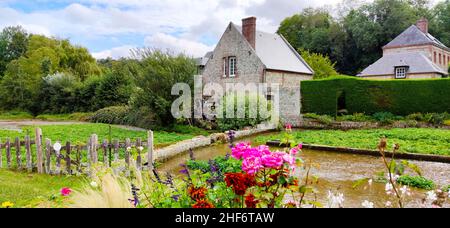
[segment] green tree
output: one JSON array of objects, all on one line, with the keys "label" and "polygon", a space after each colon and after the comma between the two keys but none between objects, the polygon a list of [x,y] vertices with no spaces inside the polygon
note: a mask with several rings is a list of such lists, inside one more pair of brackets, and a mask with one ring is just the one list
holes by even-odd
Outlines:
[{"label": "green tree", "polygon": [[446,0],[437,4],[435,8],[433,9],[433,13],[434,17],[431,21],[430,30],[433,35],[449,47],[450,47],[450,0]]},{"label": "green tree", "polygon": [[301,55],[303,58],[311,67],[314,71],[314,79],[321,79],[326,78],[332,76],[338,75],[334,67],[335,65],[328,57],[321,54],[313,53],[310,52],[306,50],[300,50]]},{"label": "green tree", "polygon": [[21,26],[15,26],[13,27],[8,27],[4,28],[0,34],[0,79],[1,79],[6,69],[8,64],[12,61],[17,59],[23,55],[24,55],[27,50],[29,35]]},{"label": "green tree", "polygon": [[146,109],[152,112],[146,115],[155,115],[157,119],[156,121],[164,125],[172,124],[174,120],[171,113],[171,106],[177,97],[171,95],[172,86],[178,83],[188,83],[192,89],[193,81],[193,77],[196,72],[196,65],[193,59],[182,54],[177,55],[167,52],[163,52],[158,50],[140,49],[134,54],[141,59],[140,64],[142,68],[142,73],[136,76],[137,88],[132,97],[131,103],[135,109]]}]

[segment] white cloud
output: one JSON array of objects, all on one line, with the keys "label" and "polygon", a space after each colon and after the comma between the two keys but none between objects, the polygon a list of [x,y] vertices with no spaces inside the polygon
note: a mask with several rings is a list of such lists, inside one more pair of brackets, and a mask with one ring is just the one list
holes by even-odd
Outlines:
[{"label": "white cloud", "polygon": [[124,46],[116,47],[111,49],[99,52],[92,53],[93,57],[97,59],[104,59],[109,57],[114,59],[118,59],[123,57],[128,58],[126,57],[130,57],[130,50],[135,48],[134,46],[130,45],[126,45]]},{"label": "white cloud", "polygon": [[214,49],[214,46],[208,46],[202,43],[193,41],[187,39],[179,38],[166,34],[162,33],[158,33],[152,36],[146,37],[145,41],[145,45],[152,48],[156,48],[164,50],[169,50],[175,53],[182,53],[196,57],[204,56],[205,53]]}]

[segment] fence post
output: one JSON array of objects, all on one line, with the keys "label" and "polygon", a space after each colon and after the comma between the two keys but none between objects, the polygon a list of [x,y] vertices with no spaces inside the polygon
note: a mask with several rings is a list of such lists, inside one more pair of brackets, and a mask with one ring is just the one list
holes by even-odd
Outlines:
[{"label": "fence post", "polygon": [[51,141],[50,139],[46,139],[46,157],[45,168],[46,174],[51,174],[51,158],[52,146]]},{"label": "fence post", "polygon": [[6,148],[6,153],[7,165],[8,169],[11,168],[11,149],[10,138],[8,138],[7,137],[5,146]]},{"label": "fence post", "polygon": [[[93,136],[89,137],[87,144],[87,169],[89,173],[91,169],[92,155],[91,151],[92,149],[92,137]],[[80,161],[81,163],[81,160]]]},{"label": "fence post", "polygon": [[106,167],[109,167],[109,161],[108,152],[109,144],[108,140],[104,139],[106,140],[103,140],[102,146],[103,152],[103,162]]},{"label": "fence post", "polygon": [[68,142],[66,142],[66,160],[67,172],[70,176],[72,174],[71,169],[71,144],[68,140]]},{"label": "fence post", "polygon": [[128,148],[131,148],[131,140],[128,138],[127,137],[125,144],[125,162],[127,166],[128,169],[130,165],[130,150],[129,152]]},{"label": "fence post", "polygon": [[141,138],[138,138],[136,141],[136,147],[138,154],[136,161],[136,166],[138,170],[141,170],[142,168],[142,159],[140,147],[142,146],[142,142]]},{"label": "fence post", "polygon": [[62,147],[59,141],[55,142],[58,143],[60,147],[59,150],[54,149],[55,154],[56,158],[56,169],[55,171],[56,175],[60,175],[61,173],[61,147]]},{"label": "fence post", "polygon": [[0,138],[0,168],[3,168],[3,163],[2,158],[3,160],[2,152],[3,154],[2,149],[2,143]]},{"label": "fence post", "polygon": [[20,138],[18,137],[15,138],[15,142],[16,158],[17,167],[20,171],[22,168],[22,164],[21,147]]},{"label": "fence post", "polygon": [[25,136],[25,141],[26,159],[26,166],[28,171],[31,172],[33,171],[33,165],[31,151],[31,140],[29,135]]},{"label": "fence post", "polygon": [[98,163],[98,136],[95,134],[93,134],[91,140],[91,154],[92,162],[93,164]]},{"label": "fence post", "polygon": [[147,145],[148,147],[148,167],[150,172],[152,172],[153,168],[153,162],[154,160],[153,156],[154,148],[153,140],[154,138],[153,131],[148,131]]},{"label": "fence post", "polygon": [[40,128],[36,128],[35,131],[35,139],[37,155],[37,169],[39,174],[43,174],[44,173],[43,164],[43,160],[42,141],[42,131]]},{"label": "fence post", "polygon": [[119,159],[119,149],[120,145],[118,140],[114,140],[114,162],[117,162]]},{"label": "fence post", "polygon": [[82,153],[82,147],[81,145],[77,145],[76,159],[77,163],[77,172],[81,173],[82,171],[82,156],[81,151]]}]

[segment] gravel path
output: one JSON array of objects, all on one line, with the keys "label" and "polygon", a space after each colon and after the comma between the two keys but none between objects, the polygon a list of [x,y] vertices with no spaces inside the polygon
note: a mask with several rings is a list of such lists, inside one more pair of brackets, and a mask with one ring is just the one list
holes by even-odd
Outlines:
[{"label": "gravel path", "polygon": [[[21,126],[36,126],[57,125],[63,125],[82,124],[89,124],[88,122],[70,121],[47,121],[35,120],[13,121],[5,121],[1,120],[0,123],[0,129],[13,130],[17,131],[21,131]],[[147,130],[141,128],[130,126],[116,125],[112,125],[123,129],[137,131],[145,131]]]}]

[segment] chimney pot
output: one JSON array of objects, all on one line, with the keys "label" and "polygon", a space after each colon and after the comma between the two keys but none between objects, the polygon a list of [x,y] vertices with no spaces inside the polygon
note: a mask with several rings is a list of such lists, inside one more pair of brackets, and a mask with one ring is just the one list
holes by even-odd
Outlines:
[{"label": "chimney pot", "polygon": [[417,22],[416,26],[423,32],[426,34],[428,34],[428,20],[426,18],[422,18],[418,21]]},{"label": "chimney pot", "polygon": [[242,33],[243,35],[253,48],[256,50],[256,22],[257,18],[255,17],[250,17],[242,20]]}]

